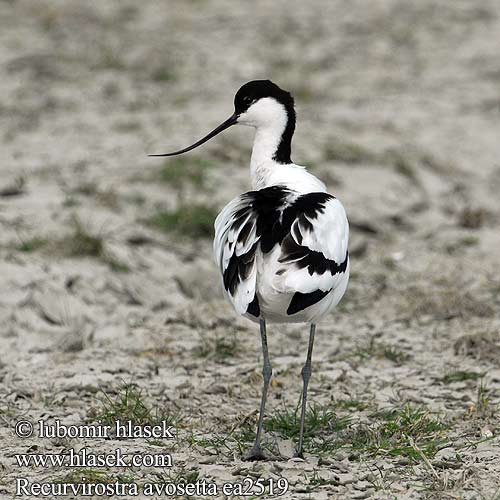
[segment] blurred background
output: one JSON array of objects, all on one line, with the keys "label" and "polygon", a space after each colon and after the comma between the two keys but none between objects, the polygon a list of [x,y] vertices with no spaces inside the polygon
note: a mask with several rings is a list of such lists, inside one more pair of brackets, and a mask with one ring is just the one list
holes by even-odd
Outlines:
[{"label": "blurred background", "polygon": [[[167,160],[147,157],[191,144],[231,114],[234,92],[248,80],[269,78],[295,96],[298,118],[292,157],[326,182],[330,192],[343,201],[351,224],[352,279],[347,295],[318,335],[316,376],[322,385],[311,398],[325,404],[355,398],[376,405],[411,402],[452,415],[451,442],[459,435],[494,438],[499,423],[488,410],[477,411],[479,382],[489,403],[499,401],[500,307],[499,249],[500,175],[500,3],[493,1],[291,1],[168,0],[51,1],[1,0],[0,5],[0,221],[1,233],[0,337],[1,395],[10,412],[31,411],[33,417],[47,411],[43,403],[52,394],[59,414],[83,419],[98,387],[115,390],[119,380],[135,380],[158,405],[166,399],[186,415],[195,429],[231,429],[242,415],[253,411],[259,396],[259,343],[254,325],[238,317],[224,301],[211,252],[213,218],[226,202],[250,187],[248,166],[254,131],[237,126],[188,155]],[[277,326],[270,339],[277,380],[270,401],[294,405],[306,338],[300,326]],[[452,487],[495,491],[500,473],[497,459],[494,472],[475,471],[474,478]],[[404,490],[411,481],[431,482],[423,465],[407,482],[397,479]],[[462,456],[457,475],[478,457],[471,452]]]}]

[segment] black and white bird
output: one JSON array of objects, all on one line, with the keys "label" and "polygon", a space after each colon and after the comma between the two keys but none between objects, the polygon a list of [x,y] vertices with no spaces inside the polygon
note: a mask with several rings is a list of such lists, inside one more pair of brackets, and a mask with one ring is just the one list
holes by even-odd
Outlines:
[{"label": "black and white bird", "polygon": [[225,295],[238,313],[259,324],[263,351],[263,389],[257,430],[254,445],[245,458],[249,460],[266,459],[260,443],[268,389],[272,373],[267,344],[266,323],[307,323],[311,326],[305,364],[302,369],[303,386],[301,400],[300,436],[295,455],[302,457],[308,382],[311,374],[311,360],[316,324],[338,304],[346,291],[349,275],[348,237],[349,228],[345,210],[340,201],[326,191],[326,185],[302,166],[294,164],[291,159],[291,146],[296,120],[293,96],[268,80],[256,80],[244,84],[235,94],[233,115],[203,138],[185,149],[157,156],[171,156],[185,153],[199,146],[234,124],[250,126],[256,129],[250,164],[252,190],[235,198],[224,207],[215,221],[214,257],[220,270]]}]

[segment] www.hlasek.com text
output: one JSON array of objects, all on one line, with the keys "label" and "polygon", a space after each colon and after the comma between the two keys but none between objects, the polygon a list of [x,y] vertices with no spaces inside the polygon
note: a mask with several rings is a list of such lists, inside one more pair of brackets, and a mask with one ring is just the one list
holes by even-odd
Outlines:
[{"label": "www.hlasek.com text", "polygon": [[15,454],[15,459],[19,467],[41,467],[45,468],[62,467],[70,468],[115,467],[155,467],[159,468],[172,467],[173,463],[172,455],[163,453],[159,454],[142,453],[124,454],[119,447],[111,452],[103,453],[94,453],[84,448],[77,452],[73,449],[69,449],[67,452],[58,454],[44,453],[37,453]]}]

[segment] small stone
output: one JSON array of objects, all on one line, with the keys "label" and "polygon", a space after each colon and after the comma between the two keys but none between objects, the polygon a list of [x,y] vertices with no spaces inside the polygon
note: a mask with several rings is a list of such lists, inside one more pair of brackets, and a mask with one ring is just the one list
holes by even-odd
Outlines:
[{"label": "small stone", "polygon": [[339,485],[345,485],[353,483],[354,479],[354,475],[351,473],[340,473],[342,474],[338,474]]},{"label": "small stone", "polygon": [[340,462],[348,458],[350,454],[344,451],[340,451],[335,454],[335,459],[339,462]]},{"label": "small stone", "polygon": [[449,447],[441,449],[437,452],[434,458],[437,460],[454,460],[456,456],[456,452],[453,448]]},{"label": "small stone", "polygon": [[332,468],[337,471],[345,473],[348,473],[350,469],[347,463],[345,463],[342,461],[334,461],[332,464]]},{"label": "small stone", "polygon": [[368,489],[373,485],[367,481],[357,481],[357,482],[353,484],[353,488],[357,490],[364,491]]},{"label": "small stone", "polygon": [[293,458],[295,450],[295,446],[293,441],[289,439],[285,440],[278,440],[277,444],[279,452],[280,455],[285,458]]},{"label": "small stone", "polygon": [[207,388],[204,392],[207,394],[226,394],[227,392],[227,388],[222,385],[218,384],[214,384]]},{"label": "small stone", "polygon": [[493,437],[493,433],[490,427],[488,426],[486,426],[481,429],[481,437],[485,438],[489,438]]},{"label": "small stone", "polygon": [[354,500],[361,500],[370,497],[372,493],[369,491],[359,491],[353,493],[350,498],[351,498]]}]

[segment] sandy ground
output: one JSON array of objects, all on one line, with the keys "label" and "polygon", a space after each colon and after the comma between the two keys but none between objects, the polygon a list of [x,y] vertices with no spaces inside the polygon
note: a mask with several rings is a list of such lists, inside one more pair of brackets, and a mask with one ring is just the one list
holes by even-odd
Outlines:
[{"label": "sandy ground", "polygon": [[[0,298],[0,497],[13,498],[16,477],[40,482],[73,481],[81,473],[90,481],[179,482],[201,478],[221,484],[249,477],[290,481],[286,499],[439,498],[494,499],[500,496],[499,389],[500,320],[499,231],[500,153],[500,3],[493,1],[374,1],[248,2],[223,0],[157,1],[47,1],[4,0],[0,2],[0,225],[1,279]],[[185,212],[188,201],[216,210],[249,186],[248,170],[251,130],[231,130],[168,171],[168,164],[145,155],[187,145],[231,114],[234,90],[253,78],[270,78],[295,94],[299,118],[294,144],[294,162],[310,167],[344,203],[352,226],[352,278],[344,302],[318,329],[310,396],[315,433],[306,440],[306,461],[289,460],[296,426],[293,414],[300,392],[300,370],[307,342],[306,327],[277,325],[268,329],[275,379],[268,399],[266,447],[281,459],[253,464],[240,461],[255,424],[261,384],[261,357],[256,326],[237,316],[223,300],[208,238],[181,236],[151,223],[167,211]],[[100,418],[127,417],[143,422],[161,420],[166,415],[178,426],[176,440],[20,439],[11,430],[20,418],[80,424]],[[172,453],[174,465],[169,471],[149,468],[75,471],[61,468],[19,468],[15,453],[57,453],[85,447],[100,453],[120,447],[129,452]],[[188,233],[193,222],[188,213],[181,224]]]}]

